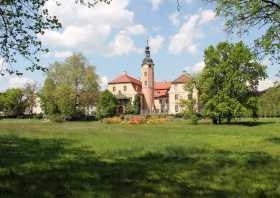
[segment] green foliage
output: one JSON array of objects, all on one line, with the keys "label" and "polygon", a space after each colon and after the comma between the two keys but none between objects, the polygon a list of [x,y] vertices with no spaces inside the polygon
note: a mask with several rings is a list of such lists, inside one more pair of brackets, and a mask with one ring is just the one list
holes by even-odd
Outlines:
[{"label": "green foliage", "polygon": [[192,114],[191,118],[191,122],[193,125],[197,125],[199,120],[199,119],[198,115],[194,114]]},{"label": "green foliage", "polygon": [[135,98],[133,102],[133,104],[129,103],[126,105],[125,110],[127,114],[133,114],[135,115],[140,114],[140,98],[137,94],[137,96],[135,96]]},{"label": "green foliage", "polygon": [[[49,51],[43,48],[39,35],[43,35],[47,30],[60,29],[62,26],[59,20],[56,16],[51,16],[46,6],[47,0],[0,0],[0,54],[7,66],[0,68],[0,75],[4,75],[7,73],[11,74],[15,73],[18,75],[22,75],[22,71],[15,70],[11,65],[17,62],[18,57],[24,57],[31,65],[24,68],[32,71],[37,70],[47,71],[47,68],[44,67],[39,63],[41,54]],[[91,7],[101,2],[105,2],[106,4],[110,4],[111,0],[76,0],[74,2]],[[56,1],[58,7],[60,5],[59,1]]]},{"label": "green foliage", "polygon": [[276,117],[276,116],[280,117],[280,86],[277,86],[270,88],[263,93],[260,97],[258,105],[258,114],[259,116],[268,117]]},{"label": "green foliage", "polygon": [[0,95],[0,111],[2,110],[6,116],[13,117],[23,116],[25,109],[27,106],[27,101],[25,97],[24,96],[24,91],[21,89],[9,89]]},{"label": "green foliage", "polygon": [[116,113],[117,104],[117,100],[116,98],[110,91],[106,90],[105,91],[101,93],[98,99],[97,106],[97,119],[102,119],[107,117],[111,117],[115,115]]},{"label": "green foliage", "polygon": [[63,62],[57,62],[52,65],[49,70],[43,87],[41,90],[40,95],[42,103],[42,107],[47,115],[57,114],[61,114],[65,116],[65,117],[74,116],[81,113],[85,107],[92,106],[96,105],[96,98],[99,92],[98,77],[95,72],[94,66],[89,65],[85,57],[80,54],[74,54]]},{"label": "green foliage", "polygon": [[231,44],[226,42],[221,42],[216,47],[211,46],[206,49],[204,59],[206,66],[202,73],[198,84],[201,94],[200,99],[202,103],[204,115],[211,117],[214,123],[218,122],[221,123],[222,118],[227,118],[228,122],[234,117],[241,115],[246,111],[251,111],[251,115],[256,115],[257,100],[255,95],[259,81],[266,78],[265,67],[258,63],[256,56],[241,42],[235,44]]},{"label": "green foliage", "polygon": [[258,29],[262,28],[264,33],[260,34],[259,38],[255,40],[255,45],[258,52],[263,55],[270,55],[276,62],[280,63],[280,0],[219,0],[215,0],[217,7],[216,11],[218,15],[223,15],[226,19],[226,27],[230,32],[234,32],[236,29],[238,33],[246,33],[250,31],[255,31],[254,27]]},{"label": "green foliage", "polygon": [[52,122],[61,123],[65,121],[65,117],[59,114],[52,114],[54,115],[50,115],[49,118]]}]

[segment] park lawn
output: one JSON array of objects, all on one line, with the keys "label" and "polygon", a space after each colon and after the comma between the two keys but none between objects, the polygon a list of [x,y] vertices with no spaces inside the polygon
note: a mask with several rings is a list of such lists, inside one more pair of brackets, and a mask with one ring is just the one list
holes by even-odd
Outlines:
[{"label": "park lawn", "polygon": [[153,125],[103,124],[99,122],[76,122],[54,123],[36,120],[0,120],[0,197],[157,197],[280,197],[280,119],[267,119],[256,122],[244,122],[237,124],[216,126],[206,123],[191,125],[186,121],[171,121],[165,124]]}]

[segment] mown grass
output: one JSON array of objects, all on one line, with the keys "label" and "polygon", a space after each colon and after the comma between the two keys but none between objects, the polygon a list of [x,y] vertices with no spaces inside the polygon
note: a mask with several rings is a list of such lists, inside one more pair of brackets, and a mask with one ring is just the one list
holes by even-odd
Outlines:
[{"label": "mown grass", "polygon": [[256,122],[248,121],[227,125],[215,126],[208,123],[197,125],[191,125],[184,121],[175,121],[159,125],[107,125],[96,122],[69,122],[60,124],[33,120],[0,120],[0,197],[280,197],[280,119],[269,119]]}]

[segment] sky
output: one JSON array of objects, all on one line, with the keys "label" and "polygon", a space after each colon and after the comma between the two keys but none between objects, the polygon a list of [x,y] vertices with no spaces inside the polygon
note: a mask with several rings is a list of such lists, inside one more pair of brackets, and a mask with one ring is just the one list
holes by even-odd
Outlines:
[{"label": "sky", "polygon": [[[181,0],[181,7],[179,12],[177,8],[176,0],[115,0],[109,5],[100,4],[93,8],[89,8],[85,6],[77,5],[74,0],[61,0],[61,5],[57,6],[54,0],[50,0],[46,6],[52,14],[57,16],[64,27],[60,31],[47,30],[44,36],[40,37],[45,47],[50,48],[50,53],[41,56],[41,65],[48,67],[56,61],[62,61],[75,52],[81,52],[96,69],[97,73],[100,77],[100,82],[103,89],[105,88],[107,83],[125,71],[130,75],[139,78],[141,64],[144,57],[144,50],[148,38],[151,49],[151,55],[155,64],[155,77],[157,81],[173,80],[177,77],[184,71],[194,74],[202,70],[204,66],[203,59],[204,49],[211,45],[215,45],[222,41],[236,42],[243,40],[247,45],[252,46],[254,38],[256,38],[262,30],[255,29],[248,35],[242,37],[226,33],[224,30],[224,23],[223,18],[216,17],[214,11],[215,5],[204,1],[196,0]],[[42,86],[46,75],[42,71],[30,72],[25,71],[23,77],[11,76],[0,77],[0,91],[10,88],[18,88],[23,87],[27,84],[36,82],[38,86]],[[260,83],[260,90],[267,88],[277,79],[275,76],[280,67],[277,65],[271,65],[267,57],[263,62],[268,68],[267,70],[269,78]],[[15,67],[21,68],[23,62],[19,61]]]}]

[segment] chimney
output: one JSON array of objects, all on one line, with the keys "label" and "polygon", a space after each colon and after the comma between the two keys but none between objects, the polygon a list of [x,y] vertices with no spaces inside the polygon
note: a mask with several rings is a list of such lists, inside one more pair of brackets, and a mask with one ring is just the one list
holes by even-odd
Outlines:
[{"label": "chimney", "polygon": [[124,71],[123,70],[122,75],[127,75],[127,73],[128,72]]}]

